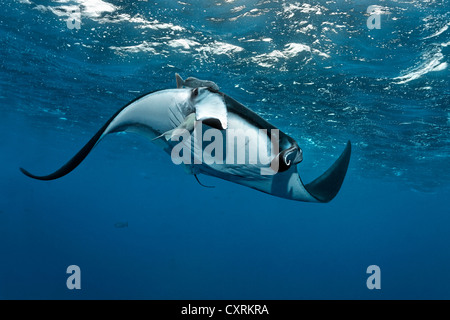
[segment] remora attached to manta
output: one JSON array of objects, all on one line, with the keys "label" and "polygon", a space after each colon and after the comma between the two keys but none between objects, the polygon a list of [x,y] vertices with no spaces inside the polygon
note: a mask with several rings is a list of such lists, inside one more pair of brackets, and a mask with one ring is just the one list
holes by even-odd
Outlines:
[{"label": "remora attached to manta", "polygon": [[[78,153],[57,171],[45,176],[36,176],[21,168],[22,172],[29,177],[41,180],[51,180],[59,178],[69,173],[79,165],[96,145],[108,134],[118,132],[132,132],[140,134],[159,144],[170,155],[175,145],[171,139],[176,129],[191,131],[200,124],[203,129],[213,128],[222,134],[221,140],[226,144],[228,131],[235,130],[267,140],[265,146],[272,146],[269,151],[271,163],[246,163],[242,164],[228,163],[206,163],[201,161],[186,165],[189,171],[196,176],[200,173],[216,177],[246,186],[276,196],[292,200],[312,202],[328,202],[334,198],[340,189],[348,168],[351,152],[351,144],[349,140],[344,151],[331,167],[316,179],[307,184],[303,183],[297,171],[297,164],[302,161],[302,151],[295,140],[281,131],[249,109],[222,92],[218,92],[218,87],[214,82],[190,78],[185,81],[177,74],[177,89],[168,89],[146,94],[133,100],[116,112]],[[203,150],[194,147],[191,156],[195,159],[201,158]],[[272,163],[277,163],[277,170],[271,174],[261,174],[262,170],[270,170]],[[276,137],[277,148],[273,148],[273,137],[268,134],[269,130],[277,132]]]}]

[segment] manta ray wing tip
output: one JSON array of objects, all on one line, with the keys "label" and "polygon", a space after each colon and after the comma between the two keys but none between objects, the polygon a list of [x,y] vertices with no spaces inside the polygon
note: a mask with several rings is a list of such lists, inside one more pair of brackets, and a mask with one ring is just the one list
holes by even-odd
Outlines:
[{"label": "manta ray wing tip", "polygon": [[36,176],[35,176],[23,168],[21,167],[19,168],[22,173],[27,176],[31,178],[35,178],[36,180]]},{"label": "manta ray wing tip", "polygon": [[335,197],[339,191],[346,175],[350,160],[351,154],[351,143],[349,139],[344,150],[340,156],[330,168],[318,178],[308,184],[305,185],[305,189],[315,198],[320,202],[326,203],[331,201]]}]

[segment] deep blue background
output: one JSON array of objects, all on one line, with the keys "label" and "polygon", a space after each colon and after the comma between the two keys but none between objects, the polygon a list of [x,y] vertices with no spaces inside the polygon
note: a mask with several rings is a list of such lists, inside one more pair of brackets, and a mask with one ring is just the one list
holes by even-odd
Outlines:
[{"label": "deep blue background", "polygon": [[[182,1],[141,2],[123,1],[0,1],[0,106],[0,298],[241,299],[450,299],[449,164],[449,4],[445,1],[409,4],[393,1],[305,1]],[[305,154],[299,169],[306,182],[322,173],[342,151],[348,138],[352,140],[353,152],[349,171],[340,193],[330,204],[312,204],[284,200],[214,178],[201,176],[203,183],[217,186],[213,189],[204,188],[171,161],[165,153],[138,135],[109,135],[72,174],[50,183],[29,179],[18,171],[20,165],[37,174],[52,172],[72,156],[118,108],[142,93],[175,86],[174,73],[215,81],[221,89],[297,139]],[[73,263],[81,267],[81,290],[67,290],[65,269]],[[366,8],[374,4],[382,5],[381,30],[368,30]],[[366,289],[366,268],[373,263],[381,268],[381,290]],[[67,4],[81,7],[82,22],[80,30],[66,28]],[[128,227],[118,228],[116,223],[128,223]]]}]

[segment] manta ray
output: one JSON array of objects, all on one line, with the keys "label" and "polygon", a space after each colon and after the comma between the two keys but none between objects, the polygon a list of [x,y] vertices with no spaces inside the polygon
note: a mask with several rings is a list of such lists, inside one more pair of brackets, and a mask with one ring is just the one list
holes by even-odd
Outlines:
[{"label": "manta ray", "polygon": [[[198,181],[198,174],[208,175],[243,185],[282,198],[300,201],[325,203],[331,201],[338,193],[344,180],[351,156],[351,142],[348,141],[342,153],[330,168],[317,178],[305,185],[301,179],[297,167],[303,159],[303,152],[296,141],[251,110],[221,91],[214,82],[191,77],[184,80],[176,73],[177,88],[161,90],[145,94],[131,101],[114,114],[73,158],[53,173],[40,176],[32,174],[23,168],[19,169],[29,177],[40,180],[53,180],[63,177],[76,168],[106,135],[119,132],[131,132],[144,136],[161,147],[166,153],[170,154],[174,163],[183,164],[189,174],[193,174]],[[241,140],[241,144],[236,146],[232,142]],[[265,157],[253,157],[255,152]]]}]

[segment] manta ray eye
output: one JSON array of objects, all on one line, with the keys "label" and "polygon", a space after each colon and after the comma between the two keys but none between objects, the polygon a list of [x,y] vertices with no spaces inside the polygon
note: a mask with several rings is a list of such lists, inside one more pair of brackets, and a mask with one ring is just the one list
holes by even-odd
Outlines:
[{"label": "manta ray eye", "polygon": [[192,98],[194,98],[198,96],[198,88],[196,88],[192,90],[192,96],[191,94]]}]

